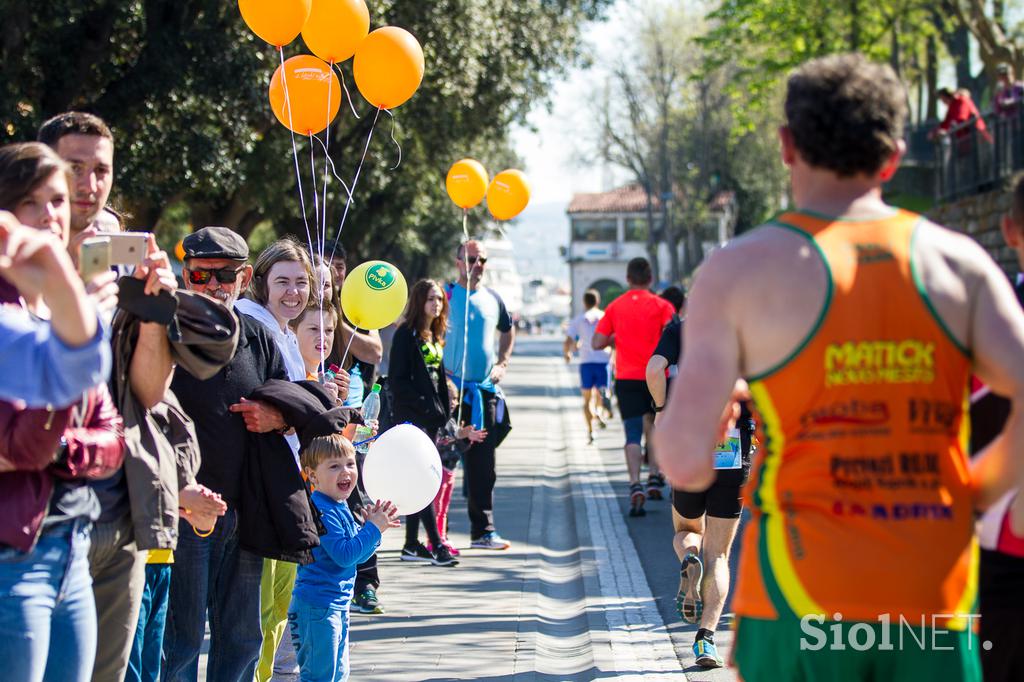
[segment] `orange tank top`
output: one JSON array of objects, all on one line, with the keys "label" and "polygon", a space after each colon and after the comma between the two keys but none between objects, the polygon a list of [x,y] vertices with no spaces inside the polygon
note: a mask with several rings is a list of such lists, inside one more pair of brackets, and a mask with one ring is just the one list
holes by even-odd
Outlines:
[{"label": "orange tank top", "polygon": [[820,614],[826,619],[875,622],[888,613],[892,622],[961,629],[970,619],[942,614],[972,614],[977,584],[972,501],[966,454],[966,403],[970,361],[966,350],[950,335],[932,307],[911,257],[916,226],[924,219],[899,210],[890,217],[872,221],[842,221],[794,212],[781,215],[772,223],[805,236],[828,266],[828,295],[816,325],[793,355],[765,374],[748,378],[759,417],[762,444],[743,498],[754,514],[742,547],[736,609],[739,615],[771,619]]}]

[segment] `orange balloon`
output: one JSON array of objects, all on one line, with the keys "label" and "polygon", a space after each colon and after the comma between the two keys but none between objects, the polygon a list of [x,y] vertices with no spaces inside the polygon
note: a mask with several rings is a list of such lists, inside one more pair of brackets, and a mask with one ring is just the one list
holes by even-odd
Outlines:
[{"label": "orange balloon", "polygon": [[375,106],[386,109],[392,109],[399,106],[411,98],[421,84],[424,72],[424,58],[421,46],[409,32],[397,27],[389,26],[372,31],[358,48],[354,60],[354,78],[361,93],[366,100]]},{"label": "orange balloon", "polygon": [[186,255],[183,245],[183,240],[180,240],[176,243],[174,251],[176,258],[180,261],[184,262]]},{"label": "orange balloon", "polygon": [[313,0],[239,0],[239,7],[243,20],[256,35],[273,46],[281,47],[290,43],[298,36],[310,15]]},{"label": "orange balloon", "polygon": [[472,159],[462,159],[453,164],[448,172],[446,180],[446,188],[449,196],[455,204],[464,209],[470,209],[481,203],[486,195],[488,186],[488,176],[487,172],[481,163]]},{"label": "orange balloon", "polygon": [[487,191],[487,197],[488,207],[492,215],[498,220],[510,220],[522,212],[529,203],[530,195],[530,188],[525,174],[518,170],[506,170],[497,174],[492,181]]},{"label": "orange balloon", "polygon": [[341,63],[353,56],[358,46],[368,35],[370,23],[369,12],[364,0],[313,0],[312,10],[302,32],[303,39],[310,51],[325,61],[331,63]]},{"label": "orange balloon", "polygon": [[[283,65],[286,78],[282,79],[282,66],[278,67],[271,80],[269,91],[269,100],[275,115],[282,125],[301,135],[315,134],[325,129],[337,115],[341,101],[341,88],[339,80],[331,67],[322,60],[310,55],[298,55],[287,60]],[[284,93],[287,86],[287,99]],[[288,102],[291,106],[290,116]]]}]

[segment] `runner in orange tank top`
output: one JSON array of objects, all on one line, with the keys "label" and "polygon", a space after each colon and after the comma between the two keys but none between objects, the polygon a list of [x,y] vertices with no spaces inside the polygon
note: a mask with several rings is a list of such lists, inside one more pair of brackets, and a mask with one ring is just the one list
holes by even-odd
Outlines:
[{"label": "runner in orange tank top", "polygon": [[811,61],[790,77],[781,139],[796,208],[712,254],[693,288],[685,334],[687,351],[654,443],[670,480],[681,489],[700,490],[714,477],[710,452],[732,409],[722,412],[739,377],[746,377],[762,429],[762,447],[744,495],[754,514],[743,541],[735,606],[739,621],[734,659],[744,680],[979,680],[974,609],[977,563],[972,516],[1014,484],[1024,455],[1024,418],[1012,416],[1003,435],[973,464],[965,457],[965,402],[969,372],[999,383],[998,392],[1024,400],[1024,318],[1005,277],[975,241],[883,203],[880,186],[894,174],[901,158],[905,94],[893,71],[854,54]]}]

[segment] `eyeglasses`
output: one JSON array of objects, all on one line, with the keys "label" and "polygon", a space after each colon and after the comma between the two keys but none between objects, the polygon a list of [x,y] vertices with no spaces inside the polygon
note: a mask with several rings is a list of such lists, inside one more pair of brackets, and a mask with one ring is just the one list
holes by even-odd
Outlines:
[{"label": "eyeglasses", "polygon": [[476,264],[485,265],[487,261],[487,257],[475,257],[471,256],[464,258],[465,262],[469,265],[474,265]]},{"label": "eyeglasses", "polygon": [[189,280],[191,284],[198,285],[206,285],[215,277],[220,284],[232,284],[237,280],[239,273],[244,269],[244,265],[242,268],[234,269],[229,268],[213,269],[199,269],[189,270]]}]

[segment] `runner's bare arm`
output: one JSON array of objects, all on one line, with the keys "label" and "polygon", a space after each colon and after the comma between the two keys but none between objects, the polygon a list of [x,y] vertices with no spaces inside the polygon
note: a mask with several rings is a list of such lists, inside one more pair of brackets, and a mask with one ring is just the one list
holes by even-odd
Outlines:
[{"label": "runner's bare arm", "polygon": [[592,348],[595,350],[603,350],[611,345],[611,337],[601,333],[595,333],[592,338]]},{"label": "runner's bare arm", "polygon": [[646,370],[646,380],[647,386],[655,406],[665,406],[666,394],[667,380],[665,375],[665,371],[668,366],[668,360],[661,355],[655,354],[649,360]]},{"label": "runner's bare arm", "polygon": [[[1006,277],[990,259],[984,258],[981,278],[971,293],[972,313],[969,330],[969,345],[974,357],[974,371],[994,392],[1009,398],[1013,407],[1001,434],[971,462],[971,473],[977,492],[975,504],[980,509],[985,509],[1015,486],[1024,487],[1024,396],[1024,314]],[[1019,505],[1016,509],[1018,528],[1024,525],[1024,510]]]},{"label": "runner's bare arm", "polygon": [[563,354],[567,362],[571,361],[572,354],[576,351],[578,344],[576,340],[566,335],[563,345]]},{"label": "runner's bare arm", "polygon": [[730,262],[735,258],[727,249],[714,253],[702,268],[688,303],[687,322],[684,331],[684,345],[686,349],[664,412],[655,433],[655,448],[661,469],[676,488],[687,491],[705,490],[714,480],[713,453],[723,412],[740,375],[740,342],[732,308],[732,292],[743,288],[737,284],[736,270]]}]

